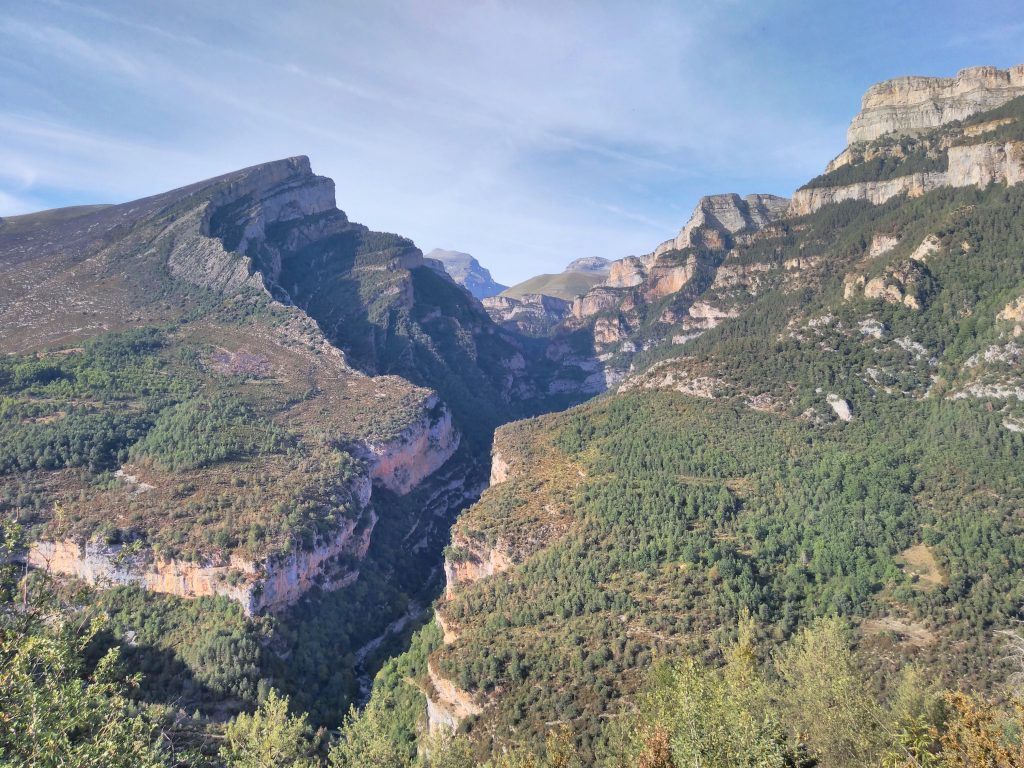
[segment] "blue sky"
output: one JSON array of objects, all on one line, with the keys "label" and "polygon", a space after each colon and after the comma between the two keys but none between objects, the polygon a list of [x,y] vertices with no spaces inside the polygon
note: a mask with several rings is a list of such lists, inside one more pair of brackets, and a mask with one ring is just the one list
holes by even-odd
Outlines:
[{"label": "blue sky", "polygon": [[335,179],[339,206],[355,221],[412,237],[423,250],[440,247],[472,252],[504,283],[559,269],[574,258],[647,252],[680,229],[700,195],[727,191],[790,194],[844,147],[845,129],[870,83],[904,74],[951,75],[966,65],[1024,63],[1024,17],[1017,2],[678,2],[369,0],[359,2],[285,1],[0,0],[0,216],[71,204],[130,200],[258,162],[298,154],[310,155],[314,170]]}]

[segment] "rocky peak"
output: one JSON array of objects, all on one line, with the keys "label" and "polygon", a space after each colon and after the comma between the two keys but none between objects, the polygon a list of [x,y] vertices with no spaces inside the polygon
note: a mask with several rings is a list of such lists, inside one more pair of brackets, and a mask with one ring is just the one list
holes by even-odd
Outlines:
[{"label": "rocky peak", "polygon": [[704,196],[699,202],[687,223],[676,237],[659,245],[653,254],[655,258],[666,252],[702,244],[718,251],[726,247],[722,235],[733,235],[743,231],[757,231],[784,215],[789,204],[789,199],[766,194],[752,194],[742,198],[734,193]]},{"label": "rocky peak", "polygon": [[600,257],[583,257],[570,262],[565,268],[564,272],[586,272],[600,274],[604,274],[608,272],[611,263],[608,259]]},{"label": "rocky peak", "polygon": [[451,278],[458,284],[464,286],[476,299],[482,299],[499,294],[508,287],[494,281],[490,272],[484,267],[470,254],[453,250],[433,249],[425,258],[435,260],[440,263]]},{"label": "rocky peak", "polygon": [[854,118],[848,131],[848,143],[870,141],[889,133],[909,134],[937,127],[996,107],[1018,96],[1024,95],[1024,65],[1018,65],[1005,70],[989,66],[974,67],[962,70],[953,78],[907,76],[885,81],[869,87],[863,98],[861,110]]}]

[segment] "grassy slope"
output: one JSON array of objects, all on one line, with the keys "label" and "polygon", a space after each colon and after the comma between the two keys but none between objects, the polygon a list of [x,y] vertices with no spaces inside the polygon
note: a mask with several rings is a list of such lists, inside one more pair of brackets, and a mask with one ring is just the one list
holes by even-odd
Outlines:
[{"label": "grassy slope", "polygon": [[551,296],[569,301],[585,293],[591,288],[604,280],[604,275],[586,272],[564,272],[557,274],[545,274],[534,277],[509,288],[502,292],[502,296],[514,298],[520,298],[525,294],[531,293]]}]

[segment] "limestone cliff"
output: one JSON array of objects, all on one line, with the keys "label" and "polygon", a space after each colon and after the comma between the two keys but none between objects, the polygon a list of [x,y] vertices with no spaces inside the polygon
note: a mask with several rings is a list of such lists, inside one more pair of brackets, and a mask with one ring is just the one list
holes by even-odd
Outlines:
[{"label": "limestone cliff", "polygon": [[[735,310],[697,301],[703,293],[716,283],[718,270],[736,245],[747,242],[785,215],[790,201],[773,195],[755,194],[742,197],[733,193],[703,197],[677,236],[660,244],[652,253],[639,257],[633,256],[611,263],[607,280],[574,301],[570,327],[591,327],[595,346],[603,354],[622,353],[629,355],[638,348],[631,337],[637,328],[653,319],[667,326],[678,326],[690,333],[698,333],[735,314]],[[651,306],[668,297],[673,297],[673,306],[664,310],[658,318],[645,317]],[[625,371],[606,371],[609,380],[618,381],[625,375]]]},{"label": "limestone cliff", "polygon": [[366,459],[370,468],[370,477],[397,494],[404,495],[443,465],[456,451],[460,442],[460,434],[453,428],[451,412],[436,396],[431,396],[424,405],[420,419],[408,427],[394,439],[380,443],[368,443],[364,449],[357,449],[357,453]]},{"label": "limestone cliff", "polygon": [[468,717],[481,714],[483,710],[475,701],[472,695],[460,689],[438,672],[433,661],[429,661],[427,667],[427,684],[424,692],[427,703],[427,714],[428,732],[432,735],[443,731],[454,732],[461,721]]},{"label": "limestone cliff", "polygon": [[703,197],[676,238],[664,242],[654,250],[654,258],[668,251],[701,245],[720,250],[723,244],[722,233],[736,234],[744,230],[757,231],[784,215],[789,200],[772,195],[754,194],[741,198],[736,194],[717,194]]},{"label": "limestone cliff", "polygon": [[314,585],[328,590],[346,586],[359,575],[356,571],[339,571],[335,566],[340,554],[360,559],[365,556],[377,518],[371,504],[372,480],[403,496],[435,472],[457,451],[461,436],[452,424],[450,411],[432,394],[423,404],[421,417],[391,440],[354,446],[354,452],[365,460],[366,469],[347,490],[361,515],[339,523],[335,531],[318,539],[310,549],[301,549],[255,562],[233,555],[201,563],[163,558],[148,549],[66,540],[34,542],[27,555],[29,565],[49,572],[76,577],[100,588],[133,583],[151,590],[184,598],[223,595],[242,604],[248,614],[282,608],[295,602]]},{"label": "limestone cliff", "polygon": [[469,584],[505,571],[512,565],[512,561],[499,542],[492,546],[471,539],[455,536],[443,566],[446,578],[445,599],[451,599],[457,586]]},{"label": "limestone cliff", "polygon": [[933,190],[945,185],[946,175],[942,172],[924,172],[882,181],[861,182],[837,187],[817,187],[800,189],[794,193],[789,211],[790,215],[799,216],[813,213],[827,205],[848,200],[863,200],[877,205],[904,193],[910,197],[919,197]]},{"label": "limestone cliff", "polygon": [[[26,557],[29,566],[51,573],[74,577],[101,589],[124,585],[136,585],[152,591],[187,598],[220,595],[239,602],[247,614],[282,608],[293,603],[314,585],[327,589],[336,589],[347,585],[359,575],[356,571],[339,571],[331,567],[340,555],[349,555],[359,559],[365,556],[377,516],[368,507],[360,518],[343,521],[333,534],[317,541],[311,549],[295,551],[283,557],[268,558],[259,563],[234,555],[200,563],[162,557],[148,549],[139,549],[123,545],[106,545],[95,541],[80,543],[71,540],[39,541],[32,544]],[[369,484],[365,478],[355,493],[369,501]]]},{"label": "limestone cliff", "polygon": [[919,197],[937,188],[975,186],[982,188],[994,183],[1018,184],[1024,177],[1024,142],[1013,141],[1002,143],[981,143],[949,147],[948,152],[948,170],[916,173],[885,180],[860,182],[842,186],[806,187],[795,192],[788,213],[794,216],[810,214],[827,205],[848,200],[864,200],[878,205],[903,193],[911,197]]},{"label": "limestone cliff", "polygon": [[494,296],[483,299],[481,303],[493,321],[505,328],[532,337],[544,337],[569,314],[571,304],[563,299],[536,293],[527,293],[518,298],[507,296]]},{"label": "limestone cliff", "polygon": [[975,67],[962,70],[953,78],[929,77],[900,77],[871,86],[863,97],[861,110],[854,118],[848,131],[848,143],[870,141],[887,134],[908,134],[934,128],[996,107],[1024,93],[1024,64],[1005,70],[989,66]]}]

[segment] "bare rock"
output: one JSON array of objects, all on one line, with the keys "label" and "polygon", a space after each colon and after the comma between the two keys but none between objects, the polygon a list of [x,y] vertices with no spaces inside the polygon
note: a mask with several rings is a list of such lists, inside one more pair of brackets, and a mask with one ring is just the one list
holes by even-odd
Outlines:
[{"label": "bare rock", "polygon": [[931,129],[996,107],[1024,93],[1024,64],[1006,70],[985,66],[961,70],[954,78],[928,77],[900,77],[871,86],[863,97],[861,110],[854,118],[848,131],[848,144],[870,141],[891,133],[908,134]]}]

